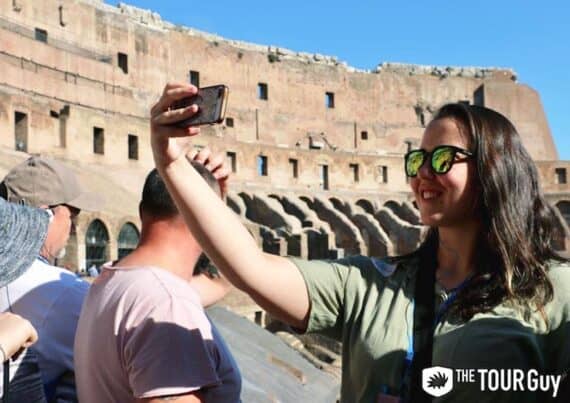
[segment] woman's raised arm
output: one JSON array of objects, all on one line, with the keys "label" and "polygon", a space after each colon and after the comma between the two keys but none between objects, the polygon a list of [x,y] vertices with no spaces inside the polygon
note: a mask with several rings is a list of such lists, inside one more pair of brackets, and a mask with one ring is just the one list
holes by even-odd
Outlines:
[{"label": "woman's raised arm", "polygon": [[196,113],[196,107],[192,106],[179,110],[170,110],[170,105],[177,100],[195,94],[197,90],[194,86],[187,84],[167,84],[159,101],[151,109],[151,142],[156,166],[178,208],[195,238],[200,244],[207,255],[235,286],[249,294],[259,305],[276,317],[300,329],[306,329],[310,305],[307,290],[302,276],[292,262],[285,258],[264,253],[256,244],[254,240],[235,214],[224,203],[191,166],[185,157],[186,147],[190,137],[199,133],[199,128],[193,127],[183,129],[167,125],[186,118]]}]

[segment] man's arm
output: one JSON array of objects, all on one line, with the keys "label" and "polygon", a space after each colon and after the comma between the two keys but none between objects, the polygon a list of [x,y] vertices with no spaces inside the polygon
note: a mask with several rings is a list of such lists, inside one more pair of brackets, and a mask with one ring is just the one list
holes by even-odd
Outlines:
[{"label": "man's arm", "polygon": [[221,275],[217,277],[212,277],[204,273],[193,276],[190,284],[196,291],[199,294],[203,307],[208,307],[216,303],[222,299],[228,294],[232,287],[231,283]]}]

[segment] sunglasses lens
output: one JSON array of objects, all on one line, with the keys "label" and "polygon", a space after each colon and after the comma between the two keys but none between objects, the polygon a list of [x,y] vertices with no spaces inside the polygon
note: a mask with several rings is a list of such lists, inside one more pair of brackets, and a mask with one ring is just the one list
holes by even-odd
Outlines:
[{"label": "sunglasses lens", "polygon": [[420,150],[416,150],[418,151],[413,151],[409,154],[406,160],[406,174],[411,177],[416,176],[424,161],[424,152]]},{"label": "sunglasses lens", "polygon": [[434,151],[432,158],[432,166],[433,170],[437,173],[445,173],[449,171],[452,167],[455,156],[455,150],[451,148],[443,147]]}]

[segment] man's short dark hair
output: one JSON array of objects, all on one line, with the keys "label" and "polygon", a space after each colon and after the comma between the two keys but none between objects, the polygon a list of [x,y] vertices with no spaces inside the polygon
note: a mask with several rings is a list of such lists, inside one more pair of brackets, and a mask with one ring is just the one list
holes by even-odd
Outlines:
[{"label": "man's short dark hair", "polygon": [[[166,218],[174,216],[178,214],[177,208],[168,191],[164,182],[155,167],[148,175],[145,181],[143,188],[140,206],[141,210],[153,217],[157,217]],[[208,184],[214,190],[219,194],[218,182],[211,172],[202,164],[192,160],[189,162]]]}]

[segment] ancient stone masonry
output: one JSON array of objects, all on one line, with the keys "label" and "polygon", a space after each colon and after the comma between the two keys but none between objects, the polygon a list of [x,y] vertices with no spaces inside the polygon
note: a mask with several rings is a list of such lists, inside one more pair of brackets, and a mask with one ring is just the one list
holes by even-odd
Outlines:
[{"label": "ancient stone masonry", "polygon": [[508,68],[435,66],[383,63],[369,70],[355,69],[336,57],[292,51],[279,46],[252,44],[225,38],[163,21],[159,14],[122,3],[114,7],[97,0],[0,1],[0,175],[30,154],[39,153],[66,161],[79,173],[85,187],[102,194],[108,199],[104,211],[80,216],[65,263],[77,271],[120,255],[136,244],[137,205],[144,178],[153,165],[149,142],[148,111],[167,81],[193,81],[202,86],[224,83],[231,89],[225,123],[203,129],[195,144],[228,154],[233,172],[227,204],[239,215],[259,244],[267,251],[315,259],[360,254],[376,256],[405,253],[417,246],[423,231],[403,170],[403,154],[420,142],[422,131],[438,108],[446,102],[461,102],[489,106],[507,115],[516,125],[529,152],[537,164],[547,198],[558,210],[560,234],[556,248],[569,251],[570,191],[570,161],[559,161],[539,95],[531,88],[517,82],[516,72]]}]

